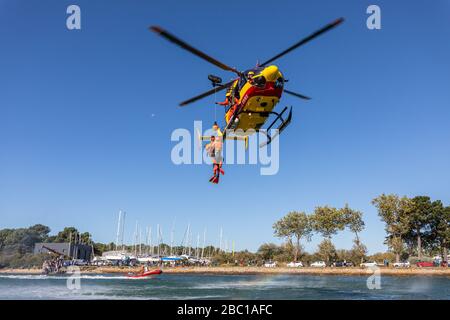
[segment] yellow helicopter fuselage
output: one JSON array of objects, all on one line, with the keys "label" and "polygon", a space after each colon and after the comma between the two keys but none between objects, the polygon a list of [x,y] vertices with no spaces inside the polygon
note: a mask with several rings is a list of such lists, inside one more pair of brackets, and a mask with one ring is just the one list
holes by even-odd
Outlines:
[{"label": "yellow helicopter fuselage", "polygon": [[[255,132],[249,129],[257,131],[264,125],[270,114],[279,101],[283,91],[284,79],[282,74],[276,66],[272,65],[264,68],[256,68],[245,72],[245,76],[253,72],[252,78],[248,77],[237,79],[230,88],[227,93],[227,97],[235,97],[237,102],[236,104],[228,109],[225,115],[225,120],[228,126],[230,121],[237,122],[231,126],[235,129],[235,134],[247,136]],[[233,121],[233,115],[237,108],[238,116]]]}]

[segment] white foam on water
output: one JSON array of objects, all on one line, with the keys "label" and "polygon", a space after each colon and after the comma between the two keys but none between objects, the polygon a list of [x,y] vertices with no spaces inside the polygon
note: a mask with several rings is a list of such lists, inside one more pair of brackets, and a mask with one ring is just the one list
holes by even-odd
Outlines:
[{"label": "white foam on water", "polygon": [[213,282],[203,284],[195,285],[194,286],[195,289],[233,289],[244,288],[242,289],[250,288],[261,287],[259,288],[282,287],[293,287],[293,283],[287,280],[285,281],[282,276],[266,276],[262,278],[255,279],[232,281],[234,282],[229,281]]},{"label": "white foam on water", "polygon": [[2,275],[4,274],[0,275],[0,280],[1,278],[10,279],[19,279],[28,280],[41,279],[45,279],[49,278],[48,276],[44,275],[31,275],[27,274],[13,275]]},{"label": "white foam on water", "polygon": [[75,279],[79,278],[80,279],[108,280],[120,279],[135,280],[139,280],[152,279],[152,277],[138,278],[134,278],[126,276],[120,275],[122,276],[100,275],[82,275],[78,276],[67,274],[69,275],[41,275],[22,274],[18,275],[0,275],[0,280],[1,278],[10,279],[33,280],[67,280],[68,278]]},{"label": "white foam on water", "polygon": [[190,300],[209,299],[223,299],[227,297],[228,296],[218,295],[200,295],[196,296],[190,295],[179,296],[175,295],[169,295],[167,296],[159,297],[156,299],[161,300],[167,299],[182,300]]}]

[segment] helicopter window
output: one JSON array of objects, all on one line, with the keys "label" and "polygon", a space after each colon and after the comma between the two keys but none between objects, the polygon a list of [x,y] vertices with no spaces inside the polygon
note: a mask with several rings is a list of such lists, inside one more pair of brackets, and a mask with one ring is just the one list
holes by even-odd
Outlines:
[{"label": "helicopter window", "polygon": [[237,87],[238,91],[237,89],[237,92],[241,90],[245,84],[247,80],[243,75],[242,77],[240,77]]},{"label": "helicopter window", "polygon": [[257,66],[257,68],[246,70],[243,74],[245,81],[248,81],[250,77],[250,73],[251,73],[251,77],[253,77],[259,74],[263,69],[264,68],[258,68]]},{"label": "helicopter window", "polygon": [[245,76],[247,77],[250,72],[251,72],[255,75],[259,74],[263,69],[264,68],[258,68],[257,66],[257,68],[246,70],[244,73]]},{"label": "helicopter window", "polygon": [[275,88],[282,88],[284,84],[284,79],[281,77],[280,77],[276,80],[275,84]]},{"label": "helicopter window", "polygon": [[254,84],[258,87],[264,87],[266,83],[266,78],[264,76],[261,76],[253,78],[254,82]]}]

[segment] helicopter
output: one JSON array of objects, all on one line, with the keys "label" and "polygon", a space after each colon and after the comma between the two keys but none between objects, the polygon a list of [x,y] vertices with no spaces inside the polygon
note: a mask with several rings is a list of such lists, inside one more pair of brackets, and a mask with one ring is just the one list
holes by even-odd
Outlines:
[{"label": "helicopter", "polygon": [[[285,107],[279,112],[273,111],[284,92],[295,97],[306,100],[312,99],[302,94],[285,89],[284,84],[289,81],[284,77],[277,65],[271,64],[276,60],[305,44],[324,33],[334,28],[343,22],[344,18],[338,18],[271,58],[251,69],[240,71],[206,54],[158,26],[150,26],[149,29],[172,43],[223,70],[234,73],[237,77],[226,83],[222,83],[222,78],[210,74],[208,78],[214,88],[182,102],[178,106],[185,106],[223,90],[227,89],[225,102],[215,104],[225,105],[225,125],[222,131],[223,139],[244,140],[247,148],[248,136],[256,132],[261,132],[266,135],[267,140],[260,144],[260,148],[268,144],[290,124],[292,117],[292,107],[290,107],[287,117],[283,117],[289,107]],[[266,129],[261,130],[271,115],[276,116]],[[273,136],[269,133],[271,128],[279,121],[281,121]],[[210,137],[201,136],[200,139],[206,140]],[[233,136],[227,136],[230,131]]]}]

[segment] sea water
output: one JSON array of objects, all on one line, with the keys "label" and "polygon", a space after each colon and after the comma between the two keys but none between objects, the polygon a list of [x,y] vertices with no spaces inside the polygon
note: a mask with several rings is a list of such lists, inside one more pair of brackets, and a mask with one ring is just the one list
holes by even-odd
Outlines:
[{"label": "sea water", "polygon": [[368,289],[366,276],[304,275],[207,275],[185,274],[163,274],[150,278],[132,279],[122,275],[101,275],[91,274],[79,276],[79,289],[67,285],[69,276],[21,275],[0,274],[0,299],[363,299],[450,299],[450,277],[426,276],[381,276],[380,289]]}]

